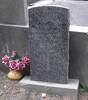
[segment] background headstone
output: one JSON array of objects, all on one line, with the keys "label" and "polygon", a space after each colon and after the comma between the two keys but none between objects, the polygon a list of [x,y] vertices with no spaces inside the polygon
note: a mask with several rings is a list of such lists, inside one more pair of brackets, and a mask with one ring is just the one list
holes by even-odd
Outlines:
[{"label": "background headstone", "polygon": [[25,0],[14,0],[16,1],[10,0],[0,0],[0,24],[6,24],[21,25],[26,25],[27,24],[27,20],[26,22],[27,19],[26,14],[27,16],[27,11],[26,13],[27,9],[27,1]]},{"label": "background headstone", "polygon": [[43,81],[51,82],[62,83],[67,83],[68,79],[68,75],[69,57],[69,12],[67,8],[65,8],[54,6],[46,6],[42,7],[37,7],[29,9],[29,44],[31,60],[31,78],[32,80]]},{"label": "background headstone", "polygon": [[75,78],[80,79],[80,83],[84,85],[88,86],[88,33],[73,32],[70,32],[70,71],[69,75],[70,73],[70,78]]}]

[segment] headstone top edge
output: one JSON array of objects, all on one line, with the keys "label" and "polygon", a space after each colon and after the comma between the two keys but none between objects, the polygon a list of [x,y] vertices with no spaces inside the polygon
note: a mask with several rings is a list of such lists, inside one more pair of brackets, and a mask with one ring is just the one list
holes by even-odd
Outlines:
[{"label": "headstone top edge", "polygon": [[[42,0],[44,1],[38,1],[34,3],[30,4],[31,5],[27,8],[29,9],[37,7],[49,6],[53,7],[51,6],[57,7],[61,7],[67,9],[69,9],[69,7],[65,5],[59,3],[59,1],[46,0]],[[60,2],[61,2],[61,1],[60,0]]]},{"label": "headstone top edge", "polygon": [[69,7],[67,7],[59,5],[42,5],[38,6],[34,5],[33,6],[29,6],[28,9],[28,10],[33,8],[46,7],[56,7],[65,9],[70,10]]}]

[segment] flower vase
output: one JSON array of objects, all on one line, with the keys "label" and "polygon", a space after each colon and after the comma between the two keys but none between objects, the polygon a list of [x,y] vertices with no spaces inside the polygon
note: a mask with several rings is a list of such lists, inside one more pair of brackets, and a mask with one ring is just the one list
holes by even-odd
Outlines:
[{"label": "flower vase", "polygon": [[20,80],[23,76],[22,72],[14,70],[10,70],[7,76],[8,76],[8,79],[13,80]]}]

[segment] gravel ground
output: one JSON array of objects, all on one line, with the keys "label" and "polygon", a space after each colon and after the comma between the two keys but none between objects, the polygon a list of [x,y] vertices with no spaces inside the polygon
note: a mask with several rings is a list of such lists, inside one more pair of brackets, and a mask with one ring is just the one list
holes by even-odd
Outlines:
[{"label": "gravel ground", "polygon": [[[35,91],[28,90],[23,87],[20,86],[20,84],[18,84],[18,81],[12,81],[7,79],[6,74],[5,74],[2,72],[0,72],[0,100],[73,100],[72,97],[68,96],[65,96],[61,97],[63,96],[53,95],[48,95],[47,93],[46,98],[42,98],[42,93],[39,93]],[[88,93],[80,93],[79,96],[80,100],[88,100]]]}]

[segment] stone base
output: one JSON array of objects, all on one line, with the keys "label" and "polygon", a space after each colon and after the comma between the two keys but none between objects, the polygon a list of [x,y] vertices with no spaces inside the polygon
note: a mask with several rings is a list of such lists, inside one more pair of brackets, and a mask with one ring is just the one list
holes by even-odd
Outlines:
[{"label": "stone base", "polygon": [[78,96],[79,84],[79,80],[75,79],[69,79],[68,83],[66,84],[59,84],[47,82],[34,81],[32,80],[28,77],[24,77],[20,82],[21,86],[24,86],[28,88],[33,90],[37,90],[39,92],[44,92],[50,94],[55,94],[63,96],[67,96],[65,95],[70,96],[74,97],[74,100],[78,100]]}]

